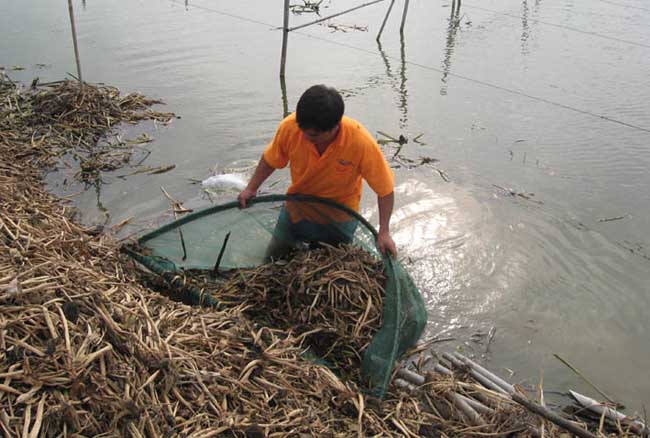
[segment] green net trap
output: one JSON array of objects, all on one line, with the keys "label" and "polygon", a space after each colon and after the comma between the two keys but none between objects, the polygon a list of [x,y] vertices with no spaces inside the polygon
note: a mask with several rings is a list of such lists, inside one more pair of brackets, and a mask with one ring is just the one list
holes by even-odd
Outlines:
[{"label": "green net trap", "polygon": [[[384,304],[379,310],[381,324],[365,344],[358,363],[362,383],[370,394],[383,398],[397,359],[417,342],[426,323],[426,312],[421,295],[406,270],[396,261],[379,253],[375,247],[376,231],[362,216],[346,207],[329,200],[303,195],[270,195],[253,198],[246,209],[241,209],[236,201],[196,211],[142,236],[134,246],[124,247],[129,255],[165,281],[167,285],[182,292],[185,302],[206,306],[223,306],[218,293],[211,293],[211,288],[192,283],[188,278],[211,278],[216,283],[231,285],[238,282],[242,289],[247,289],[251,282],[268,282],[263,291],[284,290],[285,294],[280,305],[288,304],[290,314],[298,294],[305,293],[299,279],[311,268],[315,276],[326,275],[325,267],[317,258],[325,249],[335,262],[346,258],[347,254],[360,255],[378,270],[363,273],[368,283],[380,278]],[[315,349],[307,354],[312,359],[329,365],[326,355],[333,352]],[[302,327],[307,331],[315,331],[313,337],[317,344],[328,336],[335,336],[336,332],[318,332],[318,327]],[[327,287],[330,300],[342,301],[336,293],[340,280],[335,278]],[[314,296],[312,304],[303,311],[303,323],[324,298]],[[252,269],[275,265],[278,274],[265,277]],[[295,254],[305,254],[301,260],[312,260],[312,268],[296,263]],[[252,300],[273,300],[276,295],[264,292],[263,296],[254,296]],[[334,248],[350,248],[347,252],[333,253]],[[338,273],[345,279],[352,275],[344,270]],[[315,283],[323,285],[327,282],[324,277]],[[329,350],[339,348],[339,344],[330,344]],[[233,272],[248,272],[248,277]],[[365,282],[352,278],[351,283]],[[291,286],[291,292],[292,296],[285,296]],[[290,275],[286,281],[281,275]]]}]

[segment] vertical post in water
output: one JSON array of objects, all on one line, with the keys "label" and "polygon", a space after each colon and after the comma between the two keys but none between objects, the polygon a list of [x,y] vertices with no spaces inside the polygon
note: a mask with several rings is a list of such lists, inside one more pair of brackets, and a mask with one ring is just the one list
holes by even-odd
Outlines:
[{"label": "vertical post in water", "polygon": [[80,60],[78,48],[76,32],[73,9],[72,0],[68,0],[68,6],[72,32],[73,42],[75,57],[77,68],[77,72],[78,78],[80,85],[80,91],[83,91],[83,83],[81,69],[80,64]]},{"label": "vertical post in water", "polygon": [[290,0],[284,0],[284,9],[283,30],[282,49],[281,60],[280,77],[284,78],[285,74],[286,57],[287,53],[287,48],[289,28],[289,4]]},{"label": "vertical post in water", "polygon": [[403,34],[407,13],[409,5],[409,0],[405,0],[404,10],[403,13],[400,29],[400,34]]},{"label": "vertical post in water", "polygon": [[379,41],[384,28],[388,18],[390,14],[395,1],[396,0],[391,0],[391,2],[388,9],[380,29],[376,38],[377,41]]}]

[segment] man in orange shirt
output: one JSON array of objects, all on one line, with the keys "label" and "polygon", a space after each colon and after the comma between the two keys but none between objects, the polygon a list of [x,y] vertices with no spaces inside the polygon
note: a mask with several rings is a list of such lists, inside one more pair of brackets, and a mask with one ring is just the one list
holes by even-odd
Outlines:
[{"label": "man in orange shirt", "polygon": [[[305,91],[299,100],[296,111],[281,122],[272,141],[268,146],[246,188],[239,194],[238,199],[242,208],[247,207],[247,201],[256,196],[258,188],[277,168],[282,168],[289,164],[291,173],[291,185],[288,190],[288,194],[312,195],[333,200],[358,212],[362,188],[362,179],[366,180],[377,196],[380,225],[376,244],[380,252],[397,256],[396,246],[390,234],[389,225],[394,203],[394,178],[381,150],[369,132],[358,122],[344,115],[344,103],[342,97],[335,89],[321,85],[314,85]],[[298,220],[283,209],[280,215],[279,224],[287,223],[290,230]]]}]

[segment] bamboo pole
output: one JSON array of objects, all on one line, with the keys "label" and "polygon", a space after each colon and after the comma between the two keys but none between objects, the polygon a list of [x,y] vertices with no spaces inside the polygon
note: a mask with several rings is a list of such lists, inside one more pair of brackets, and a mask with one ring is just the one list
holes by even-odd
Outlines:
[{"label": "bamboo pole", "polygon": [[80,63],[80,59],[78,47],[76,31],[72,1],[73,0],[68,0],[68,5],[71,27],[75,57],[77,69],[77,73],[80,86],[80,91],[83,92],[83,82]]},{"label": "bamboo pole", "polygon": [[511,394],[515,392],[514,387],[510,384],[470,359],[457,352],[455,352],[456,357],[460,359],[464,363],[491,380],[502,388],[506,391]]},{"label": "bamboo pole", "polygon": [[377,35],[376,39],[378,42],[380,38],[388,18],[390,14],[392,9],[395,2],[395,0],[391,0],[391,2],[387,11],[380,29]]},{"label": "bamboo pole", "polygon": [[283,26],[282,50],[281,55],[281,60],[280,77],[283,78],[285,77],[285,71],[287,51],[288,37],[289,28],[288,30],[289,18],[289,6],[290,0],[284,0]]},{"label": "bamboo pole", "polygon": [[540,405],[517,393],[511,395],[513,400],[535,414],[539,415],[579,437],[584,438],[596,438],[598,437],[585,429]]},{"label": "bamboo pole", "polygon": [[453,392],[447,393],[447,398],[453,403],[456,408],[462,412],[473,426],[481,426],[485,425],[485,422],[478,412],[471,407],[460,395]]},{"label": "bamboo pole", "polygon": [[[494,410],[486,406],[482,403],[478,401],[454,392],[451,393],[453,403],[468,416],[468,419],[475,425],[484,424],[478,412],[486,414],[494,414]],[[424,385],[426,381],[425,377],[415,372],[401,367],[397,372],[395,382],[399,381],[404,382],[397,385],[411,391],[414,384],[417,387]],[[439,372],[448,376],[452,372],[441,366]],[[449,374],[445,373],[446,370]]]},{"label": "bamboo pole", "polygon": [[[487,388],[507,396],[509,392],[493,381],[488,377],[474,369],[470,367],[469,374]],[[465,366],[468,366],[459,359],[452,355],[448,353],[444,353],[442,357],[450,362],[452,366],[461,369]]]},{"label": "bamboo pole", "polygon": [[[536,403],[516,392],[509,395],[513,400],[531,412],[540,416],[581,438],[597,438],[597,436],[575,423],[551,411],[547,408]],[[473,424],[477,425],[481,424],[482,419],[475,409],[469,405],[467,400],[461,395],[453,393],[450,401],[455,404],[457,408],[463,411],[468,418]],[[470,373],[485,386],[487,383],[500,393],[506,393],[505,389],[490,380],[482,374],[471,368],[471,364],[465,364],[459,359],[450,354],[446,353],[442,355],[453,365],[458,366],[466,365],[470,367]],[[424,377],[409,370],[401,369],[398,372],[398,376],[414,384],[419,384],[424,381]],[[481,408],[490,409],[483,405]],[[480,402],[473,402],[480,404]]]},{"label": "bamboo pole", "polygon": [[351,12],[355,10],[375,4],[386,0],[375,0],[355,7],[323,18],[301,25],[288,29],[289,31],[293,31],[299,29],[315,24],[319,23],[338,16]]},{"label": "bamboo pole", "polygon": [[648,430],[647,426],[641,422],[630,418],[624,414],[614,409],[608,407],[602,403],[574,391],[570,390],[569,393],[581,406],[601,416],[604,414],[607,418],[616,423],[619,422],[624,425],[628,426],[637,434],[641,436],[645,433],[647,437]]},{"label": "bamboo pole", "polygon": [[[470,367],[470,374],[484,385],[483,378],[491,383],[503,392],[508,394],[510,386],[513,390],[509,395],[513,400],[533,413],[539,415],[570,432],[582,438],[597,438],[594,434],[544,407],[534,402],[514,391],[514,387],[479,365],[458,353],[454,356],[450,354],[446,353],[442,355],[454,365],[465,365]],[[483,372],[478,372],[479,368]]]},{"label": "bamboo pole", "polygon": [[404,368],[400,368],[397,372],[397,376],[404,380],[405,380],[418,386],[424,385],[425,381],[425,377],[418,374],[414,372]]},{"label": "bamboo pole", "polygon": [[403,32],[405,24],[407,14],[409,5],[409,0],[405,0],[405,3],[402,18],[400,29],[400,34],[403,34]]}]

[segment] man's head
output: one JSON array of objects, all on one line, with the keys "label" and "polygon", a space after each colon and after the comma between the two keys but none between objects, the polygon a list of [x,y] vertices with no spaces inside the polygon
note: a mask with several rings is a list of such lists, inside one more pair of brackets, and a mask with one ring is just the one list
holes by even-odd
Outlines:
[{"label": "man's head", "polygon": [[306,90],[299,99],[296,110],[296,120],[301,130],[311,130],[324,132],[332,130],[337,127],[340,122],[344,112],[344,103],[340,94],[333,88],[322,85],[314,85]]}]

